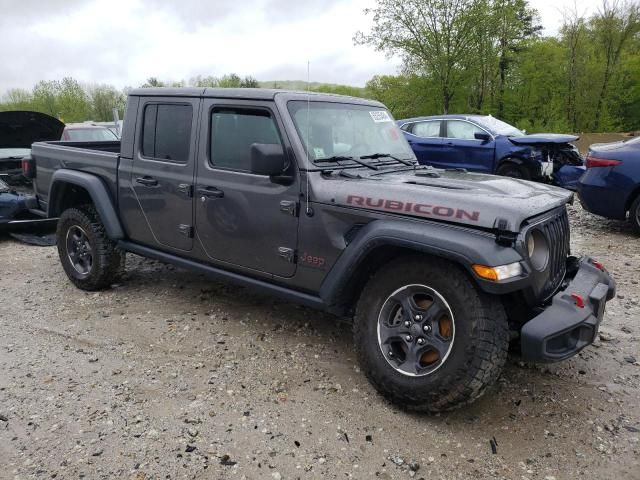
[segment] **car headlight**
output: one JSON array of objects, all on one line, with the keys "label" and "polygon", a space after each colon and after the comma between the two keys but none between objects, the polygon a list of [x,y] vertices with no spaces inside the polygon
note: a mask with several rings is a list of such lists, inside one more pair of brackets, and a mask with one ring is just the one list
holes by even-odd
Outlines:
[{"label": "car headlight", "polygon": [[526,240],[527,252],[529,259],[533,268],[539,271],[543,271],[546,269],[549,259],[550,254],[547,240],[544,234],[539,229],[534,229],[529,232]]},{"label": "car headlight", "polygon": [[536,159],[542,161],[544,160],[544,154],[543,150],[535,149],[531,149],[530,153],[530,157],[533,159]]},{"label": "car headlight", "polygon": [[516,262],[511,264],[492,267],[476,264],[472,266],[475,273],[481,278],[492,281],[500,281],[520,276],[524,273],[520,262]]}]

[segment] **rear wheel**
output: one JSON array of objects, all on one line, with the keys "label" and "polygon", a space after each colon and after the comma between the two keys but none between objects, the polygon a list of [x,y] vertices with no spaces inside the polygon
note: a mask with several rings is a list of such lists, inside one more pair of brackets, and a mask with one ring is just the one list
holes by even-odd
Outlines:
[{"label": "rear wheel", "polygon": [[455,265],[438,259],[427,261],[423,258],[406,258],[382,268],[374,275],[366,286],[359,301],[354,322],[354,340],[360,363],[369,380],[385,397],[407,409],[434,412],[449,410],[470,402],[481,396],[487,387],[499,377],[506,358],[508,346],[508,326],[503,307],[496,299],[479,292],[465,272]]},{"label": "rear wheel", "polygon": [[629,215],[629,219],[632,225],[636,232],[640,233],[640,196],[639,194],[631,205]]},{"label": "rear wheel", "polygon": [[116,247],[116,243],[109,239],[94,207],[89,205],[85,205],[77,208],[71,208],[63,212],[59,219],[56,234],[58,252],[63,267],[69,279],[80,289],[92,291],[106,288],[119,280],[124,270],[125,253]]},{"label": "rear wheel", "polygon": [[531,177],[527,169],[522,166],[510,161],[506,160],[500,166],[497,171],[497,175],[503,176],[525,180],[530,180]]}]

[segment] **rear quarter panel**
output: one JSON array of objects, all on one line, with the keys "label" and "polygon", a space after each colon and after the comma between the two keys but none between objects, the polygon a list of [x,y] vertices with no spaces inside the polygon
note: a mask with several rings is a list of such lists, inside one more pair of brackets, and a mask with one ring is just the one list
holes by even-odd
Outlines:
[{"label": "rear quarter panel", "polygon": [[590,154],[596,157],[605,159],[622,160],[621,164],[614,167],[589,168],[579,182],[578,188],[581,201],[588,210],[595,214],[614,219],[625,219],[629,206],[640,192],[640,148],[629,148],[601,151],[590,151]]},{"label": "rear quarter panel", "polygon": [[[55,171],[61,169],[79,170],[84,172],[93,174],[101,178],[107,187],[112,199],[117,199],[117,171],[119,154],[115,152],[71,146],[66,142],[42,142],[33,144],[32,155],[36,163],[36,171],[35,192],[44,210],[48,207],[52,177]],[[111,145],[105,145],[104,149],[119,150],[119,141]]]}]

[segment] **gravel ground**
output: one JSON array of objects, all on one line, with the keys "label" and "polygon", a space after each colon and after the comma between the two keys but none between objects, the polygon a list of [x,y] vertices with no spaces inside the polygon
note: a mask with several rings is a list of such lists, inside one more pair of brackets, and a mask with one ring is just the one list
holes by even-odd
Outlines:
[{"label": "gravel ground", "polygon": [[618,280],[619,297],[610,302],[598,342],[568,362],[549,366],[529,366],[511,358],[501,380],[480,401],[462,410],[439,416],[408,414],[379,397],[357,368],[349,327],[328,315],[254,294],[245,289],[213,283],[202,276],[130,255],[126,282],[106,292],[86,293],[71,287],[60,266],[55,248],[28,246],[0,237],[0,329],[0,478],[129,478],[138,480],[168,478],[256,478],[277,479],[314,478],[462,478],[555,479],[595,478],[640,479],[640,348],[639,240],[625,224],[596,218],[576,207],[571,209],[574,251],[588,253],[603,261]]}]

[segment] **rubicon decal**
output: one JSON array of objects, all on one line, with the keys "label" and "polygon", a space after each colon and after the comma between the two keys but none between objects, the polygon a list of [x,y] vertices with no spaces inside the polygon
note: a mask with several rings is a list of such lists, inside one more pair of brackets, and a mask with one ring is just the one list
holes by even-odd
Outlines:
[{"label": "rubicon decal", "polygon": [[480,212],[454,208],[448,206],[424,204],[420,203],[404,202],[396,200],[358,196],[359,195],[348,195],[346,204],[391,212],[397,212],[412,213],[422,217],[451,218],[477,222],[479,220]]}]

